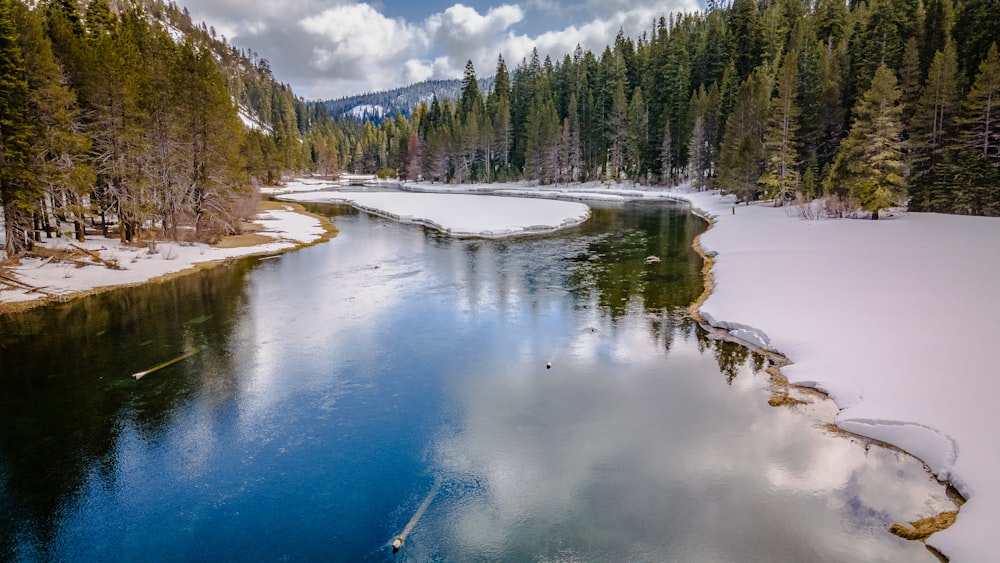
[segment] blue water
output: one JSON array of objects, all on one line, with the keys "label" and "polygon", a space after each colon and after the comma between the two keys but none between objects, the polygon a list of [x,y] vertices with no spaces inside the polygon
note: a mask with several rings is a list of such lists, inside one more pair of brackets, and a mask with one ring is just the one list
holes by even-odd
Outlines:
[{"label": "blue water", "polygon": [[[618,561],[934,561],[921,544],[900,540],[884,531],[891,522],[911,520],[944,503],[942,490],[912,458],[825,433],[804,413],[769,407],[765,359],[737,346],[712,340],[684,316],[685,307],[701,292],[700,263],[689,244],[704,225],[681,208],[664,204],[600,208],[588,225],[554,236],[504,241],[455,240],[416,228],[328,206],[341,233],[330,242],[267,261],[250,260],[161,285],[123,291],[12,318],[0,318],[0,559],[85,561],[272,560],[313,561]],[[390,547],[438,480],[441,488],[396,555]],[[195,346],[201,353],[135,382],[129,375],[177,356]]]}]

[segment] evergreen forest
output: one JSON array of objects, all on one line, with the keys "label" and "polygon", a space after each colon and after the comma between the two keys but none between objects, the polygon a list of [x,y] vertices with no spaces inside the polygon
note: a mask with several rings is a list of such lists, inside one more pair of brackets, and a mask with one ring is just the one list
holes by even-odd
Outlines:
[{"label": "evergreen forest", "polygon": [[457,97],[422,101],[412,112],[376,122],[329,117],[325,102],[306,102],[274,78],[267,60],[233,45],[205,24],[194,25],[187,10],[161,0],[0,0],[0,188],[7,255],[17,257],[61,223],[74,225],[77,238],[96,228],[131,242],[149,235],[169,239],[211,240],[236,231],[254,211],[254,186],[275,183],[286,173],[330,175],[347,170],[415,181],[480,182],[526,180],[544,184],[589,181],[667,184],[690,182],[697,188],[720,188],[744,200],[770,199],[779,203],[826,198],[847,212],[858,209],[876,219],[879,210],[906,204],[911,211],[1000,216],[1000,2],[993,0],[709,0],[705,12],[665,14],[637,39],[619,33],[600,54],[578,48],[556,60],[535,53],[511,66],[499,56],[488,91],[469,62]]}]

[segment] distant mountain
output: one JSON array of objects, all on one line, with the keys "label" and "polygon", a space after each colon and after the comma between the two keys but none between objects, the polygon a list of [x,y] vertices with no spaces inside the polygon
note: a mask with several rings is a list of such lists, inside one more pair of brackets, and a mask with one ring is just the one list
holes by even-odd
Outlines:
[{"label": "distant mountain", "polygon": [[[409,118],[419,103],[425,101],[429,103],[435,95],[439,100],[445,99],[456,100],[461,96],[462,80],[454,79],[452,80],[430,80],[391,90],[363,94],[332,100],[319,101],[326,109],[329,115],[334,118],[343,117],[350,118],[360,121],[371,121],[377,124],[386,119],[393,119],[397,114]],[[479,89],[486,93],[493,88],[493,77],[479,79]]]}]

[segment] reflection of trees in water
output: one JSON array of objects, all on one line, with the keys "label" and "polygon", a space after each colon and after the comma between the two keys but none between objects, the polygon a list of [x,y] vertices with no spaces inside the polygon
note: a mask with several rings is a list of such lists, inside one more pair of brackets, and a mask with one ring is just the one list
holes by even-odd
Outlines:
[{"label": "reflection of trees in water", "polygon": [[700,295],[703,289],[701,270],[702,261],[692,248],[692,238],[705,229],[705,222],[683,209],[656,204],[631,204],[619,209],[595,208],[579,247],[566,256],[571,291],[582,303],[594,300],[613,322],[620,320],[634,307],[639,307],[650,319],[650,333],[668,349],[673,338],[672,329],[678,326],[685,314],[686,307]]},{"label": "reflection of trees in water", "polygon": [[755,375],[767,366],[768,360],[766,356],[737,343],[713,337],[705,330],[692,321],[696,325],[695,332],[699,349],[703,354],[710,351],[714,357],[722,373],[729,384],[738,376],[741,368],[748,365]]},{"label": "reflection of trees in water", "polygon": [[[164,283],[120,290],[14,315],[0,316],[0,363],[3,367],[0,383],[0,508],[5,517],[0,520],[0,560],[37,550],[45,560],[58,531],[60,514],[92,477],[108,484],[116,473],[116,445],[123,430],[131,427],[147,439],[155,439],[168,425],[173,415],[206,385],[214,385],[211,375],[232,373],[226,347],[235,324],[234,319],[243,302],[244,279],[253,262],[243,261],[235,265],[185,276]],[[130,375],[178,356],[195,346],[203,352],[137,382]]]}]

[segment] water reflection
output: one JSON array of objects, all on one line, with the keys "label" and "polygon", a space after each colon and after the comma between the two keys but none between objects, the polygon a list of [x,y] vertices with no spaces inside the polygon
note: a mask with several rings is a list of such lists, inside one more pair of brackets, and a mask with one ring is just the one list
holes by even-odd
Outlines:
[{"label": "water reflection", "polygon": [[[336,215],[340,235],[328,243],[264,262],[246,261],[160,286],[134,289],[0,320],[0,560],[235,559],[251,552],[259,559],[328,560],[931,560],[922,547],[887,535],[885,525],[935,513],[946,500],[918,463],[882,449],[866,450],[817,431],[799,413],[768,408],[763,357],[731,344],[710,339],[683,312],[701,290],[700,264],[689,243],[704,226],[683,210],[657,204],[597,208],[593,220],[565,234],[510,241],[461,241],[332,206],[315,209]],[[442,489],[395,557],[387,544],[408,522],[437,477]],[[127,377],[195,346],[204,352],[138,382]]]},{"label": "water reflection", "polygon": [[[151,288],[132,288],[18,315],[0,316],[0,364],[3,368],[0,397],[0,465],[3,469],[0,532],[0,553],[27,559],[45,558],[45,546],[54,545],[65,503],[93,483],[111,483],[121,463],[115,452],[126,428],[152,441],[170,425],[177,409],[194,400],[203,400],[218,394],[219,377],[231,373],[225,353],[214,346],[229,339],[227,322],[206,322],[214,318],[230,320],[243,301],[239,289],[248,268],[243,264],[174,280]],[[134,383],[128,375],[174,357],[191,347],[202,347],[204,352],[175,367],[170,378],[151,377],[143,382],[146,392],[139,397],[130,388]]]},{"label": "water reflection", "polygon": [[[770,410],[750,362],[733,363],[731,385],[706,384],[718,375],[701,357],[696,340],[678,339],[667,366],[653,346],[629,346],[628,360],[617,373],[584,357],[569,356],[551,372],[517,377],[501,369],[465,382],[455,393],[464,413],[462,428],[435,443],[436,461],[451,487],[421,532],[425,550],[410,554],[413,561],[440,558],[451,560],[693,560],[872,561],[931,560],[920,546],[885,536],[885,525],[893,518],[922,507],[922,495],[944,504],[941,488],[929,480],[920,464],[885,449],[866,451],[844,439],[821,435],[794,412]],[[622,342],[649,340],[643,322],[634,319],[617,329]],[[886,483],[886,474],[898,477]]]}]

